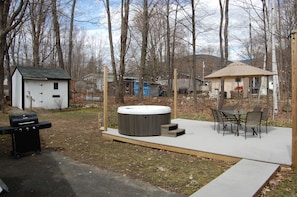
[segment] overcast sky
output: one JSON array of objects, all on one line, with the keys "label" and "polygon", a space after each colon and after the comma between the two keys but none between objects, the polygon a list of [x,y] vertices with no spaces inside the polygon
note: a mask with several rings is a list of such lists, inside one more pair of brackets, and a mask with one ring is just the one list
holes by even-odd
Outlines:
[{"label": "overcast sky", "polygon": [[[229,58],[234,61],[240,59],[240,51],[242,48],[241,40],[249,38],[249,22],[248,9],[244,9],[241,7],[246,7],[251,5],[244,4],[243,1],[250,3],[251,1],[260,13],[261,12],[262,2],[259,0],[230,0],[229,11]],[[90,22],[77,22],[76,24],[88,30],[88,35],[94,39],[94,37],[100,39],[108,45],[108,35],[105,14],[105,10],[102,1],[98,0],[78,0],[76,14],[76,18],[81,21],[92,21]],[[198,34],[197,46],[198,52],[203,48],[209,46],[217,48],[219,47],[219,41],[218,37],[220,16],[219,5],[219,0],[200,0],[199,4],[201,3],[205,12],[213,13],[212,15],[204,19],[205,24],[209,23],[214,27],[214,31]],[[119,38],[119,26],[120,22],[119,9],[120,0],[109,0],[112,7],[113,25],[115,37],[113,41],[117,42]],[[250,8],[250,13],[255,16],[254,19],[259,20],[254,11]],[[253,21],[253,26],[256,27],[255,21]]]}]

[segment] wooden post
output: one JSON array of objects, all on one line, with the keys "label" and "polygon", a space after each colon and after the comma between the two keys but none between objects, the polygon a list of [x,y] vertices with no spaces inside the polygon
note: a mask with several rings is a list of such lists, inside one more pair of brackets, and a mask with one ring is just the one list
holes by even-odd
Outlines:
[{"label": "wooden post", "polygon": [[108,125],[108,112],[107,114],[108,110],[107,111],[108,103],[108,70],[106,66],[104,69],[104,118],[103,116],[104,120],[104,131],[107,131]]},{"label": "wooden post", "polygon": [[177,117],[177,69],[174,69],[174,119],[178,118]]},{"label": "wooden post", "polygon": [[291,54],[292,74],[292,167],[295,168],[297,167],[297,30],[293,30],[291,34]]}]

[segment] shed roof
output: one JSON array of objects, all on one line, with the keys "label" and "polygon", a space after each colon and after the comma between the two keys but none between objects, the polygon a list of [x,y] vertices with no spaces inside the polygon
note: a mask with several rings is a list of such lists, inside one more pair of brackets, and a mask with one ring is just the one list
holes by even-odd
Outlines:
[{"label": "shed roof", "polygon": [[21,66],[17,66],[16,69],[18,69],[20,73],[23,77],[25,79],[47,80],[58,80],[56,79],[63,80],[70,80],[71,78],[70,76],[65,70],[61,69],[55,69],[43,68],[29,67]]}]

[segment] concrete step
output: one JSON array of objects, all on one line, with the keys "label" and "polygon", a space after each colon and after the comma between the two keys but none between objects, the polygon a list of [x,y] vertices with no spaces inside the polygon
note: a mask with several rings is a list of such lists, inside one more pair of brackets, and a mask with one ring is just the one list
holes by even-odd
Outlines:
[{"label": "concrete step", "polygon": [[170,130],[166,132],[162,132],[162,136],[175,137],[185,134],[185,129],[177,129],[173,130]]},{"label": "concrete step", "polygon": [[270,163],[255,161],[243,159],[228,170],[193,194],[189,197],[215,197],[220,196],[225,197],[249,197],[256,196],[260,192],[263,187],[269,180],[277,171],[279,169],[279,165]]}]

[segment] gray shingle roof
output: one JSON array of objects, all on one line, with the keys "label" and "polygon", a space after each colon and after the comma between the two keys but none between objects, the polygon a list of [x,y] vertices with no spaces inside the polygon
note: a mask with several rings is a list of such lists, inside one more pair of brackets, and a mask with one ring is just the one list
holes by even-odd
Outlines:
[{"label": "gray shingle roof", "polygon": [[65,71],[62,69],[55,69],[43,68],[27,67],[21,66],[17,66],[17,68],[25,80],[26,79],[34,79],[53,80],[58,80],[56,79],[65,80],[70,80],[71,78],[69,74]]}]

